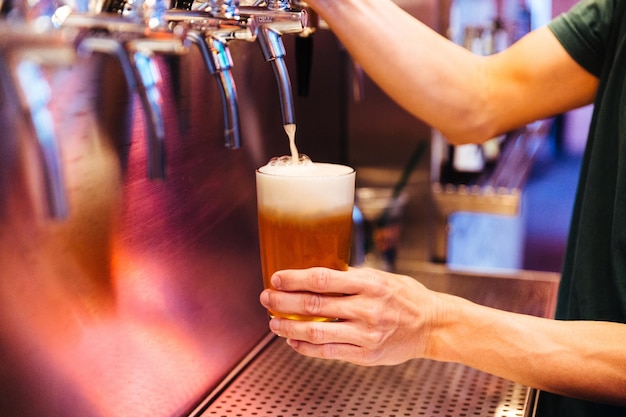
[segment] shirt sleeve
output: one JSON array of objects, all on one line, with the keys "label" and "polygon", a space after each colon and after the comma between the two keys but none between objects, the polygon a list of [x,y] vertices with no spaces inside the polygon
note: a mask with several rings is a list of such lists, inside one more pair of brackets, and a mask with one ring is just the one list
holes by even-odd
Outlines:
[{"label": "shirt sleeve", "polygon": [[614,19],[615,11],[615,2],[625,0],[583,0],[575,5],[567,12],[555,18],[548,26],[565,49],[575,61],[592,74],[599,76],[602,70],[606,56],[607,44],[611,31],[615,29]]}]

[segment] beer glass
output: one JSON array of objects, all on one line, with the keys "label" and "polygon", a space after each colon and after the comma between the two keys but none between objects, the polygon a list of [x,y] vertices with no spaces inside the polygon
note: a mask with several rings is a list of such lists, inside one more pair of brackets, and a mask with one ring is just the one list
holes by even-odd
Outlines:
[{"label": "beer glass", "polygon": [[[347,270],[349,265],[352,228],[352,213],[354,201],[355,172],[353,168],[342,165],[311,162],[305,165],[281,166],[267,165],[256,170],[257,201],[261,262],[265,288],[271,288],[270,279],[274,272],[285,269],[297,269],[320,266],[339,270]],[[278,316],[298,320],[311,320],[322,321],[335,320],[331,318],[291,315],[284,315],[276,312],[268,311],[270,317]]]}]

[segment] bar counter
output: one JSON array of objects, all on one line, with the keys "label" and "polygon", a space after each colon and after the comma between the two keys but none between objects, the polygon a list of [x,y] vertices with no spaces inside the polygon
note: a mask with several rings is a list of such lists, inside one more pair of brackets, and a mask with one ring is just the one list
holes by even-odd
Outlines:
[{"label": "bar counter", "polygon": [[[406,416],[495,417],[532,417],[535,392],[527,387],[459,364],[417,359],[395,366],[362,367],[341,362],[307,358],[296,353],[281,339],[269,334],[228,377],[193,411],[190,416],[272,416],[281,417],[322,416],[345,417],[381,416],[394,417]],[[444,265],[416,261],[400,263],[398,272],[411,275],[433,290],[459,295],[477,303],[515,312],[551,318],[554,311],[559,275],[551,272],[519,271],[503,271],[484,273],[450,270]]]}]

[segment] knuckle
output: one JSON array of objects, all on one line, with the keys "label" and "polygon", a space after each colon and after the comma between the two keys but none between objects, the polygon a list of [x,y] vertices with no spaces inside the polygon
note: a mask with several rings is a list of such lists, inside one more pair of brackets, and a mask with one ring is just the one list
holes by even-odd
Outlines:
[{"label": "knuckle", "polygon": [[371,333],[370,334],[369,341],[369,345],[371,349],[379,349],[384,346],[387,339],[387,336],[385,332],[380,331],[376,331]]},{"label": "knuckle", "polygon": [[303,302],[303,309],[306,315],[318,315],[321,313],[322,303],[322,299],[320,295],[316,294],[309,294],[304,297]]},{"label": "knuckle", "polygon": [[330,287],[331,283],[331,278],[329,270],[324,268],[316,268],[312,274],[312,281],[313,287],[319,292],[327,292]]},{"label": "knuckle", "polygon": [[385,276],[378,275],[374,275],[373,280],[372,278],[370,282],[371,288],[370,286],[372,292],[374,296],[379,297],[386,297],[389,292],[390,286]]},{"label": "knuckle", "polygon": [[319,344],[324,342],[325,338],[325,331],[317,326],[316,327],[315,323],[311,323],[311,324],[306,331],[306,337],[309,342],[315,344]]},{"label": "knuckle", "polygon": [[322,345],[320,350],[319,351],[319,356],[323,359],[334,359],[338,357],[338,350],[336,345],[332,344],[324,344],[326,345]]}]

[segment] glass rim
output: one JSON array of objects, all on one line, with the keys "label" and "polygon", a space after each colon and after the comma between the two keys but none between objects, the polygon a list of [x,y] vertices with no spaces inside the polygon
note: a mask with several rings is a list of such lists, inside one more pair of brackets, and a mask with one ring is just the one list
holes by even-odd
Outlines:
[{"label": "glass rim", "polygon": [[324,174],[302,175],[286,175],[281,173],[271,172],[265,172],[261,171],[262,166],[256,169],[256,173],[259,174],[272,177],[291,178],[299,178],[297,179],[306,178],[328,178],[348,176],[356,173],[356,169],[348,165],[343,164],[327,163],[319,163],[319,162],[315,164],[319,164],[330,165],[348,168],[347,172],[343,172],[331,174]]}]

